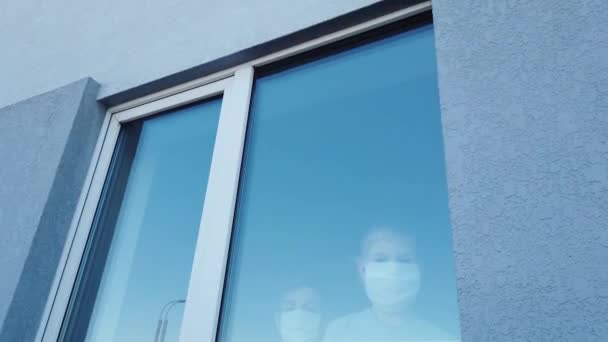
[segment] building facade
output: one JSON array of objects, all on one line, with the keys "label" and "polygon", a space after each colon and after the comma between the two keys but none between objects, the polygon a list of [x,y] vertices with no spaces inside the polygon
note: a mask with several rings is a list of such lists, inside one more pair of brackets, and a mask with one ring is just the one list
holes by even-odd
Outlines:
[{"label": "building facade", "polygon": [[[1,13],[0,96],[0,255],[0,341],[135,340],[124,335],[94,335],[94,329],[120,331],[120,324],[107,319],[124,312],[98,309],[102,291],[121,292],[121,269],[109,285],[104,286],[112,258],[118,265],[139,252],[125,246],[124,254],[112,234],[152,225],[128,221],[144,198],[172,196],[202,205],[191,210],[203,216],[200,234],[182,238],[193,243],[184,284],[188,297],[171,297],[182,318],[173,320],[166,340],[209,340],[246,341],[259,323],[259,341],[282,337],[282,317],[274,319],[272,306],[240,299],[269,296],[291,286],[280,272],[292,268],[300,290],[314,288],[321,304],[325,341],[348,340],[327,335],[357,303],[366,303],[364,292],[353,285],[353,301],[342,303],[338,294],[352,291],[330,277],[316,279],[322,259],[328,260],[322,274],[332,274],[331,262],[351,257],[299,249],[301,240],[322,250],[321,239],[303,235],[295,223],[319,226],[311,217],[320,216],[335,232],[322,228],[334,249],[354,258],[364,230],[374,225],[413,226],[421,268],[422,280],[419,309],[450,334],[441,340],[484,341],[606,341],[608,335],[608,2],[601,0],[549,1],[317,1],[257,1],[73,2],[62,0],[47,4],[29,0],[7,4]],[[187,116],[196,111],[209,113],[200,124],[215,128],[206,135],[191,134],[202,147],[191,150],[193,144],[175,145],[184,156],[168,151],[152,165],[147,160],[183,135],[199,120]],[[417,113],[437,113],[436,121],[381,121],[398,107]],[[413,209],[417,203],[430,203],[428,216],[389,214],[384,209],[399,201]],[[282,284],[276,290],[262,282],[258,293],[252,273],[265,266]],[[202,174],[200,197],[188,197],[176,179],[188,180]],[[167,188],[145,190],[146,170],[153,168]],[[425,235],[418,221],[444,216],[447,223]],[[373,181],[413,169],[422,164],[420,173],[403,173],[412,183]],[[164,327],[154,319],[144,340],[159,339]],[[124,281],[124,296],[154,287]],[[297,119],[322,111],[343,113],[344,117]],[[355,261],[351,271],[335,276],[356,282]],[[292,227],[289,234],[255,227]],[[370,211],[388,222],[377,222],[360,212]],[[371,195],[365,205],[353,200],[363,194]],[[401,93],[392,93],[404,78],[408,80]],[[174,168],[201,172],[170,174]],[[368,222],[351,232],[346,227],[355,226],[358,220]],[[290,196],[274,201],[288,187]],[[369,269],[360,267],[364,284]],[[390,164],[403,153],[403,164]],[[402,139],[417,148],[400,147]],[[155,246],[144,258],[160,252]],[[197,165],[196,153],[206,154]],[[288,242],[292,233],[300,242]]]}]

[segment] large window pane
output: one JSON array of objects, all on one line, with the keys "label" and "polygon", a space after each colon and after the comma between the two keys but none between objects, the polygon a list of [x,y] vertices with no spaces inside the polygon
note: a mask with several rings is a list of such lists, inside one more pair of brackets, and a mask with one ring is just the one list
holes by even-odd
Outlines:
[{"label": "large window pane", "polygon": [[128,124],[122,130],[100,206],[97,213],[76,289],[72,297],[70,313],[64,325],[63,338],[70,341],[106,342],[110,341],[151,342],[164,333],[166,341],[178,341],[179,331],[191,270],[209,172],[221,102],[217,99]]},{"label": "large window pane", "polygon": [[380,341],[459,340],[459,327],[448,208],[432,26],[426,26],[256,80],[250,121],[220,328],[220,340],[233,342],[282,341]]}]

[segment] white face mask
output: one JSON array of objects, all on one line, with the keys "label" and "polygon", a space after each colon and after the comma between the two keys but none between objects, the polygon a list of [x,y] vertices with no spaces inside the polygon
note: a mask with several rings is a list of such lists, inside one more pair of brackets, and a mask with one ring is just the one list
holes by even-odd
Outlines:
[{"label": "white face mask", "polygon": [[370,262],[366,264],[364,271],[364,282],[367,295],[374,306],[381,307],[387,307],[402,306],[411,303],[419,291],[420,285],[420,271],[418,265],[414,263],[408,263],[387,261],[385,262]]},{"label": "white face mask", "polygon": [[319,338],[320,328],[320,316],[318,313],[306,310],[297,309],[295,310],[285,311],[280,314],[279,321],[279,327],[281,336],[284,342],[303,342],[314,341]]}]

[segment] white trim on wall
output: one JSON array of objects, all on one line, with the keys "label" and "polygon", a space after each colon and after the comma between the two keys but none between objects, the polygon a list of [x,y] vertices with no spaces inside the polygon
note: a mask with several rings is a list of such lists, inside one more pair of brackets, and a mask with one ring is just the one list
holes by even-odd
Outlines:
[{"label": "white trim on wall", "polygon": [[[60,284],[64,274],[72,272],[71,271],[67,261],[75,239],[77,227],[84,212],[85,202],[90,195],[93,202],[96,189],[92,189],[93,180],[100,161],[101,151],[107,136],[111,117],[111,113],[107,112],[103,122],[93,154],[92,162],[88,170],[80,197],[75,210],[75,214],[72,220],[62,254],[59,261],[59,265],[49,292],[50,294],[44,309],[41,321],[36,336],[35,341],[42,341],[43,335],[46,331],[52,331],[57,329],[56,324],[62,324],[55,319],[50,319],[52,307],[56,301],[61,301],[60,297],[64,297],[66,294],[65,284],[60,291]],[[68,297],[70,292],[67,292]]]}]

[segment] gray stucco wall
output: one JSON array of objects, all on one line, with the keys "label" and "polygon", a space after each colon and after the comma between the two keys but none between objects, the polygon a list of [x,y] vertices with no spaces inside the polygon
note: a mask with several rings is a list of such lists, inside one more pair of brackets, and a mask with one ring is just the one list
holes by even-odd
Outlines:
[{"label": "gray stucco wall", "polygon": [[440,91],[446,150],[450,204],[454,238],[463,341],[606,341],[608,337],[608,0],[470,1],[435,0],[434,8]]},{"label": "gray stucco wall", "polygon": [[0,189],[0,268],[2,272],[0,284],[0,341],[31,341],[35,336],[40,316],[44,308],[74,211],[86,174],[104,115],[104,110],[96,101],[99,85],[91,79],[83,79],[63,87],[4,108],[0,108],[0,178],[2,182]]},{"label": "gray stucco wall", "polygon": [[42,1],[34,0],[4,1],[0,16],[0,40],[2,47],[0,60],[0,107],[22,100],[83,77],[91,76],[103,85],[100,98],[215,59],[290,33],[378,1],[374,0],[300,0],[296,1],[274,0],[226,0],[222,1],[172,0],[155,1],[135,0],[76,1],[68,0]]},{"label": "gray stucco wall", "polygon": [[[608,335],[608,113],[608,2],[604,0],[539,1],[462,1],[434,0],[434,10],[440,87],[463,341],[603,341]],[[0,191],[0,269],[4,270],[0,288],[0,341],[28,341],[33,338],[85,174],[103,115],[95,100],[99,88],[92,80],[83,80],[5,108],[1,107],[90,74],[102,82],[103,97],[286,34],[376,1],[366,0],[332,1],[246,1],[202,2],[198,1],[128,2],[114,0],[96,3],[61,0],[50,3],[28,0],[12,2],[0,13],[2,52],[0,59]]]}]

